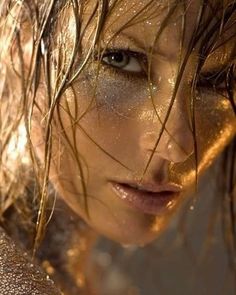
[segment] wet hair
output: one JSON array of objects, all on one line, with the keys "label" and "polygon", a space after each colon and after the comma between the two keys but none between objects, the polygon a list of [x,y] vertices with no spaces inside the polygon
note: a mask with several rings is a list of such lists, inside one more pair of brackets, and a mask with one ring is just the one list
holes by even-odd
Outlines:
[{"label": "wet hair", "polygon": [[[35,249],[39,245],[49,217],[46,213],[48,196],[52,190],[49,180],[49,171],[52,158],[52,143],[53,116],[56,112],[60,119],[60,100],[63,93],[73,85],[73,81],[79,78],[85,67],[95,58],[101,61],[103,53],[101,42],[103,31],[114,10],[123,0],[100,0],[94,1],[94,5],[86,24],[83,23],[83,14],[89,1],[85,0],[57,1],[23,0],[19,1],[5,0],[0,5],[0,124],[1,128],[0,133],[0,214],[3,225],[8,223],[7,214],[13,207],[22,218],[24,226],[31,229],[31,233],[35,238]],[[202,68],[208,56],[215,50],[235,37],[235,32],[226,39],[219,39],[223,34],[232,29],[236,21],[236,1],[202,0],[200,6],[192,37],[188,44],[187,49],[181,51],[178,73],[170,105],[155,146],[157,147],[163,133],[188,61],[195,47],[199,46],[198,62],[192,82],[191,101],[191,122],[195,143],[196,183],[198,172],[198,148],[196,138],[195,111],[196,87],[200,78]],[[225,235],[231,258],[230,262],[236,274],[236,240],[235,217],[235,137],[224,153],[223,168],[225,172],[222,197],[225,199],[224,214]],[[45,148],[44,162],[40,163],[36,155],[36,151],[31,143],[31,120],[35,109],[43,113],[44,134]],[[226,67],[222,71],[228,98],[235,113],[235,68],[236,42]],[[74,20],[75,34],[69,58],[63,53],[66,48],[66,31],[57,36],[56,32],[59,21],[63,14],[64,22],[68,21],[65,13],[66,9],[71,9]],[[149,0],[140,12],[133,16],[120,30],[151,17],[155,14],[155,0]],[[172,1],[167,14],[153,44],[153,48],[169,20],[174,14],[177,8],[182,6],[183,12],[188,8],[188,1]],[[84,202],[88,215],[89,211],[86,200],[86,185],[78,149],[74,142],[68,142],[75,158],[80,173],[84,196]],[[39,91],[43,91],[47,103],[44,111],[37,99]],[[84,36],[91,26],[93,27],[88,46],[81,46]],[[152,49],[148,54],[149,70],[147,74],[150,86],[152,77],[150,71],[152,60]],[[144,175],[153,159],[155,148],[145,168]],[[183,15],[183,43],[186,28]],[[103,150],[110,157],[117,161],[114,156]],[[51,76],[52,68],[57,78]],[[64,33],[65,39],[61,38]],[[99,76],[99,65],[97,73]],[[62,127],[63,123],[59,120]],[[36,222],[36,231],[34,228]]]}]

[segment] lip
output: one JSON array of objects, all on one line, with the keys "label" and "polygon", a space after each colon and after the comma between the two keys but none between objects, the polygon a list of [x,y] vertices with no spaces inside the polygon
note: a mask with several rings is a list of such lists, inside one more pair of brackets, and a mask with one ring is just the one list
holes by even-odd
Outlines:
[{"label": "lip", "polygon": [[162,213],[162,214],[166,212],[171,210],[171,209],[176,203],[181,192],[182,188],[181,186],[171,183],[161,184],[162,185],[156,184],[143,184],[139,185],[134,183],[125,183],[111,182],[112,188],[118,197],[125,202],[129,206],[144,213],[155,215]]}]

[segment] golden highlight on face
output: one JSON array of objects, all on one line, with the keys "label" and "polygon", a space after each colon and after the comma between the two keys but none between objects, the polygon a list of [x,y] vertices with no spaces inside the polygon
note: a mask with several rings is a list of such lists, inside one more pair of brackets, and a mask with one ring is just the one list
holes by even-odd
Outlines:
[{"label": "golden highlight on face", "polygon": [[[219,155],[235,134],[235,116],[226,91],[225,80],[221,77],[232,56],[235,38],[211,53],[204,63],[193,94],[193,80],[199,61],[200,41],[194,47],[181,74],[181,63],[190,45],[194,33],[200,7],[200,1],[191,1],[185,8],[179,4],[174,10],[168,1],[155,1],[144,10],[149,1],[131,1],[119,1],[110,14],[98,43],[83,71],[63,93],[53,121],[53,157],[51,166],[50,179],[65,202],[94,228],[99,232],[119,242],[126,244],[144,244],[153,240],[166,228],[172,215],[188,196],[193,194],[196,176],[196,157],[198,161],[198,177],[202,176],[214,159]],[[66,8],[61,17],[55,35],[63,50],[54,51],[55,59],[51,82],[56,84],[55,80],[59,57],[63,55],[65,63],[73,50],[75,30],[75,22],[70,8]],[[78,61],[91,44],[96,23],[95,18],[87,28],[82,41],[82,49]],[[84,28],[93,10],[94,2],[88,1],[82,22]],[[88,215],[85,208],[84,188],[85,184],[88,209]],[[183,20],[187,28],[183,33]],[[63,38],[64,30],[68,33]]]}]

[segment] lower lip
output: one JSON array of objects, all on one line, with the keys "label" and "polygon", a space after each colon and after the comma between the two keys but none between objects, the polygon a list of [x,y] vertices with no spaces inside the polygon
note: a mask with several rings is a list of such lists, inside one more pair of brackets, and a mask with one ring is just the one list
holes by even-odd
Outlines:
[{"label": "lower lip", "polygon": [[112,183],[112,188],[118,197],[128,204],[127,205],[144,213],[155,215],[169,211],[175,204],[177,200],[180,193],[178,192],[170,192],[172,191],[164,192],[151,192],[143,191],[136,189],[124,184]]}]

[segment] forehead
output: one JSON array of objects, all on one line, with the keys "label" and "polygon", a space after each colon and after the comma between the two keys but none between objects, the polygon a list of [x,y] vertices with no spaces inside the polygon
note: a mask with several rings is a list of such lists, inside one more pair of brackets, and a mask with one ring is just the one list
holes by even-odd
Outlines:
[{"label": "forehead", "polygon": [[[191,38],[191,34],[197,19],[199,8],[199,0],[194,1],[158,0],[134,0],[130,1],[126,0],[121,0],[119,1],[113,1],[109,8],[109,12],[106,18],[105,25],[102,34],[102,39],[109,43],[111,39],[118,39],[120,38],[127,41],[131,45],[138,45],[138,47],[146,50],[155,45],[156,52],[166,53],[166,49],[168,49],[169,56],[176,54],[176,49],[179,45],[181,37],[183,24],[183,18],[188,29],[185,38],[185,43]],[[91,16],[91,12],[94,8],[94,1],[91,1],[87,8],[87,14]],[[156,43],[156,37],[160,41]],[[172,46],[167,45],[171,42]]]},{"label": "forehead", "polygon": [[[132,30],[133,27],[137,34],[143,33],[138,29],[145,29],[150,36],[152,33],[156,33],[157,29],[163,25],[164,22],[166,27],[172,23],[181,23],[184,17],[189,31],[196,21],[201,3],[201,1],[195,0],[196,1],[186,0],[181,1],[171,0],[114,0],[109,2],[108,12],[106,18],[105,30],[109,31],[122,31],[126,29]],[[88,17],[95,11],[99,12],[99,10],[103,7],[98,5],[97,1],[89,0],[85,6],[84,14]]]},{"label": "forehead", "polygon": [[[91,0],[87,0],[84,5],[85,11],[84,9],[85,14],[91,15],[95,11],[99,12],[103,7],[107,7],[109,17],[115,19],[113,18],[118,18],[120,22],[130,20],[135,21],[139,21],[147,19],[152,20],[159,18],[161,18],[169,12],[175,7],[175,10],[182,10],[183,14],[187,12],[191,14],[196,13],[196,8],[198,8],[202,5],[200,0],[181,0],[183,1],[175,0],[112,0],[108,1],[102,0],[103,1]],[[107,3],[107,6],[104,4]]]},{"label": "forehead", "polygon": [[[181,38],[183,38],[183,27],[185,27],[184,46],[188,44],[194,34],[194,30],[198,20],[202,1],[198,0],[182,0],[184,1],[168,0],[114,0],[109,2],[108,12],[104,20],[104,26],[99,38],[106,43],[111,41],[117,43],[113,46],[125,48],[128,44],[130,48],[135,44],[134,50],[136,46],[145,50],[153,46],[156,36],[160,33],[154,49],[159,53],[168,53],[169,57],[177,54],[180,46]],[[85,45],[93,39],[93,35],[96,29],[98,15],[102,15],[102,4],[107,1],[86,0],[82,10],[82,25],[85,29],[84,40]],[[222,1],[208,0],[205,6],[205,18],[211,15],[213,19],[222,18],[223,7],[226,7],[229,1],[224,1],[224,6]],[[222,58],[222,51],[229,52],[229,42],[226,46],[222,46],[218,52],[218,61]],[[75,27],[72,18],[68,17],[72,22],[72,24],[67,32],[73,35]],[[236,27],[231,25],[231,30],[225,35],[220,37],[227,39],[227,35],[235,33]],[[218,15],[212,13],[212,7],[215,7],[221,3],[221,9],[217,10]],[[231,38],[230,46],[232,49],[235,38]],[[89,19],[91,25],[86,26]],[[222,62],[223,64],[226,57],[225,54]],[[63,20],[63,26],[66,24]],[[121,43],[118,44],[117,40]]]}]

